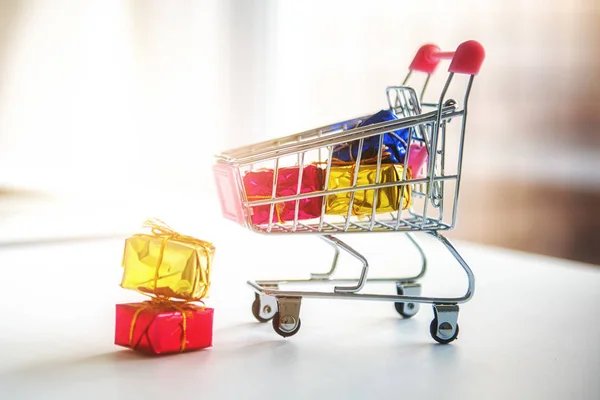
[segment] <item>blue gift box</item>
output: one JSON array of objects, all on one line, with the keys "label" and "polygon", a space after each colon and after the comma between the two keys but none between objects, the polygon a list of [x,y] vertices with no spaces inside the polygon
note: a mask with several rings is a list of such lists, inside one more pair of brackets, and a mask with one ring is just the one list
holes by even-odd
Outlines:
[{"label": "blue gift box", "polygon": [[[409,129],[406,128],[383,134],[383,146],[382,156],[383,162],[390,163],[403,163],[405,157],[409,135]],[[349,162],[354,162],[358,156],[359,144],[359,140],[340,145],[334,147],[333,158],[340,161]],[[361,155],[361,163],[376,163],[377,159],[379,144],[379,135],[364,139]],[[390,110],[382,110],[367,119],[362,123],[357,126],[360,127],[398,119],[394,113]]]}]

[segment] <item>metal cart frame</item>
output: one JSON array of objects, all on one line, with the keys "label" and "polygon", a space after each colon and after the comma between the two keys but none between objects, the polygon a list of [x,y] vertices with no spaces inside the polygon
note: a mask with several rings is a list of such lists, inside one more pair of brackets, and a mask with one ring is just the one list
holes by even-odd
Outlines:
[{"label": "metal cart frame", "polygon": [[[406,319],[418,313],[420,303],[433,304],[434,317],[430,326],[430,335],[439,343],[446,344],[455,340],[459,332],[458,320],[459,304],[470,300],[474,294],[475,280],[473,272],[454,246],[439,232],[455,228],[460,185],[468,101],[474,79],[484,59],[484,48],[474,40],[462,43],[454,52],[443,52],[435,45],[423,45],[417,53],[401,86],[388,87],[386,91],[389,107],[399,119],[366,126],[359,125],[369,116],[360,117],[289,136],[227,151],[217,156],[214,171],[224,216],[261,234],[317,234],[335,250],[330,270],[324,273],[312,273],[309,279],[247,281],[255,293],[252,314],[261,322],[272,320],[274,330],[284,338],[296,334],[301,327],[300,310],[302,297],[388,301],[394,302],[396,311]],[[369,264],[364,256],[336,236],[344,233],[403,232],[421,256],[421,267],[418,274],[406,277],[368,278]],[[457,297],[422,297],[420,280],[428,268],[426,254],[414,232],[424,232],[439,241],[450,253],[466,273],[468,284],[467,292]],[[382,162],[383,135],[406,128],[410,130],[405,161],[410,160],[410,143],[418,141],[427,147],[428,158],[422,178],[407,176],[408,168],[404,168],[401,180],[393,182],[379,182]],[[357,176],[361,163],[361,151],[356,157],[353,184],[347,187],[328,189],[334,149],[349,143],[357,143],[362,150],[365,139],[379,136],[375,183],[357,186]],[[242,176],[260,165],[272,165],[273,177],[271,195],[258,199],[247,197]],[[451,59],[448,78],[436,103],[422,103],[430,78],[441,59]],[[302,173],[310,158],[309,153],[325,166],[323,190],[301,193]],[[293,160],[299,171],[296,195],[277,196],[278,173],[287,160]],[[340,250],[346,252],[363,265],[357,279],[334,279]],[[401,195],[397,212],[381,214],[376,212],[378,190],[399,187]],[[447,148],[447,126],[453,120],[461,120],[460,131],[457,141],[457,160],[452,173],[446,160]],[[350,196],[347,215],[336,220],[326,215],[326,197],[345,193]],[[299,220],[299,201],[311,198],[322,198],[322,212],[317,221],[305,222]],[[374,198],[371,213],[367,218],[358,218],[352,214],[355,193],[373,190]],[[468,77],[462,105],[445,98],[455,74],[464,74]],[[395,282],[397,295],[362,293],[365,283]],[[286,222],[273,220],[278,206],[285,202],[295,202],[294,219]],[[284,290],[279,288],[288,284],[301,285],[334,284],[334,291],[318,291]],[[270,206],[268,223],[254,224],[251,218],[253,207]],[[413,72],[427,73],[420,95],[407,84]],[[420,202],[421,208],[412,205],[405,213],[402,204],[406,186]],[[444,205],[451,201],[451,211]],[[455,187],[448,193],[450,182]]]}]

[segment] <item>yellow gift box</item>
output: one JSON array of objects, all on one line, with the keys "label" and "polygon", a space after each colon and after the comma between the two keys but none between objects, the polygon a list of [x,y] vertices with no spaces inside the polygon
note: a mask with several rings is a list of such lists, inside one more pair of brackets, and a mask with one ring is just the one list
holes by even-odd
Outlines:
[{"label": "yellow gift box", "polygon": [[[358,172],[357,183],[358,188],[355,192],[353,206],[352,215],[363,216],[371,214],[375,195],[375,189],[361,190],[360,186],[376,184],[377,165],[361,165]],[[376,203],[376,213],[382,213],[395,211],[399,209],[401,197],[402,199],[402,209],[407,209],[411,204],[411,189],[409,185],[378,188]],[[328,190],[352,187],[356,166],[354,165],[331,166],[328,186]],[[350,203],[352,192],[344,192],[327,196],[325,213],[331,215],[347,215]],[[402,182],[403,168],[402,164],[381,164],[379,183]],[[410,168],[406,175],[407,180],[411,178]]]},{"label": "yellow gift box", "polygon": [[210,272],[215,249],[212,244],[189,236],[179,234],[164,224],[151,223],[152,234],[138,234],[126,239],[122,263],[124,268],[121,286],[126,289],[134,290],[162,297],[183,299],[188,301],[199,300],[207,296],[210,284]]}]

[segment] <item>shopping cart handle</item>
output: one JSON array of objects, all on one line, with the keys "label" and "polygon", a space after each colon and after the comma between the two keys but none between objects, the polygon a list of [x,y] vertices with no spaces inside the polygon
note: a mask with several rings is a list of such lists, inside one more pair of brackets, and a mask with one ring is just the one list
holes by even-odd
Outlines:
[{"label": "shopping cart handle", "polygon": [[452,59],[448,71],[454,73],[460,73],[472,75],[476,75],[479,71],[485,57],[485,51],[482,45],[478,41],[471,40],[460,44],[455,52],[442,52],[436,45],[430,44],[426,44],[419,49],[409,68],[412,71],[424,72],[430,74],[434,72],[437,66],[442,59]]}]

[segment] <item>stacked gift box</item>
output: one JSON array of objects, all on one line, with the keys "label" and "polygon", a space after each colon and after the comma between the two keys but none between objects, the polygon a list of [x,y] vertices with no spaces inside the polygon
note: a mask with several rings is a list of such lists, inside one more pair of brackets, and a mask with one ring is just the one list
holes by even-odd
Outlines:
[{"label": "stacked gift box", "polygon": [[161,354],[180,352],[210,347],[212,343],[213,309],[206,307],[202,301],[207,297],[210,286],[210,275],[215,248],[211,243],[177,233],[161,221],[150,221],[145,225],[150,229],[149,233],[137,234],[126,239],[123,257],[123,274],[121,286],[126,289],[137,291],[148,296],[149,300],[137,303],[117,304],[116,312],[115,344],[148,353]]},{"label": "stacked gift box", "polygon": [[[404,176],[407,180],[425,177],[423,171],[428,158],[427,147],[419,140],[411,139],[410,129],[406,128],[379,135],[375,135],[364,139],[361,150],[359,140],[335,146],[332,155],[329,179],[325,179],[325,170],[320,161],[303,167],[300,185],[300,194],[304,194],[324,190],[351,188],[356,174],[356,183],[357,187],[379,183],[401,182]],[[371,214],[374,201],[376,213],[382,213],[396,211],[401,207],[405,210],[411,206],[411,185],[398,185],[378,189],[375,197],[375,189],[359,190],[354,191],[354,201],[350,201],[352,195],[351,191],[327,195],[324,211],[326,215],[347,215],[351,204],[352,208],[350,215],[359,217]],[[242,178],[248,201],[271,199],[275,174],[273,169],[264,168],[247,172]],[[279,167],[277,174],[276,197],[298,195],[299,167]],[[322,197],[310,197],[298,200],[298,220],[307,220],[321,217],[322,211]],[[280,224],[293,221],[295,217],[296,199],[275,204],[271,222]],[[251,206],[251,220],[253,224],[268,224],[271,205]],[[381,110],[357,126],[366,126],[398,119],[391,110]],[[381,153],[381,163],[377,182],[377,162]],[[356,169],[356,161],[360,163],[357,173]],[[382,149],[379,149],[381,139]]]}]

